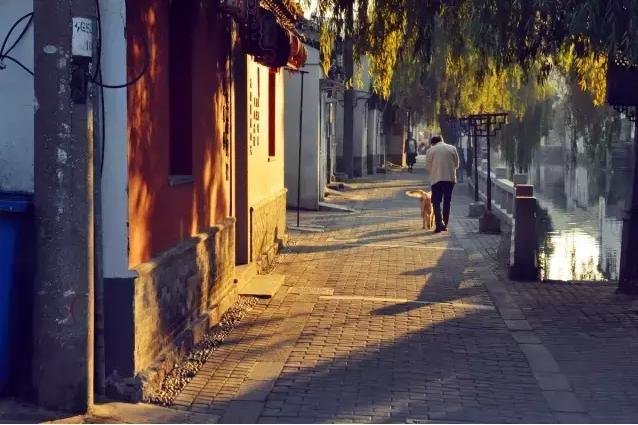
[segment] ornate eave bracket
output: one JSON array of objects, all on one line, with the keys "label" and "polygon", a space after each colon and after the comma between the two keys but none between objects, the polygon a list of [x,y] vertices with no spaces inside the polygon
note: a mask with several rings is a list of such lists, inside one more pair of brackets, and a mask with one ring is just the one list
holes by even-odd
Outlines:
[{"label": "ornate eave bracket", "polygon": [[257,62],[272,68],[288,67],[297,69],[303,66],[306,60],[307,53],[303,44],[303,35],[297,30],[296,23],[304,17],[300,8],[293,0],[221,0],[220,6],[222,10],[232,16],[240,24],[240,35],[245,51],[254,57]]}]

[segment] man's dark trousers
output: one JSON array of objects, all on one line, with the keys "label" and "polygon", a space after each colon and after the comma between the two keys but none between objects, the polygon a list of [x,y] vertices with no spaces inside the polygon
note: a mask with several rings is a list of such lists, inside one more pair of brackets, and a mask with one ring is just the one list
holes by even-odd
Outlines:
[{"label": "man's dark trousers", "polygon": [[[448,181],[441,181],[432,185],[432,200],[435,218],[436,229],[441,230],[446,228],[449,221],[451,199],[452,193],[455,183]],[[443,216],[441,216],[441,202],[443,199]]]}]

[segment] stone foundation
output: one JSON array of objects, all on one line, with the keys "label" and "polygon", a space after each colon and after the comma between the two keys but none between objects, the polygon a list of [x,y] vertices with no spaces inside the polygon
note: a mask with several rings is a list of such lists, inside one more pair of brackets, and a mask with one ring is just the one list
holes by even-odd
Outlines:
[{"label": "stone foundation", "polygon": [[200,341],[207,330],[219,322],[222,315],[237,299],[236,288],[234,282],[234,218],[227,218],[223,223],[183,242],[154,259],[135,267],[138,278],[110,280],[105,280],[105,333],[107,380],[109,396],[133,402],[144,400],[157,389],[167,373]]},{"label": "stone foundation", "polygon": [[282,244],[286,238],[286,188],[276,194],[260,201],[250,208],[251,244],[251,256],[252,260],[257,266],[258,271],[262,271],[270,266],[274,260]]}]

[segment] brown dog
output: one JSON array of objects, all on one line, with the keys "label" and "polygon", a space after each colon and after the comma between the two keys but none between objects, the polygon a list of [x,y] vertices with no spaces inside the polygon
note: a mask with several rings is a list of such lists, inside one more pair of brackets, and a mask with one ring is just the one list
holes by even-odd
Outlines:
[{"label": "brown dog", "polygon": [[432,193],[421,190],[414,190],[410,191],[406,191],[406,195],[413,198],[419,198],[420,200],[421,213],[423,221],[423,229],[430,230],[434,228],[435,223],[433,207],[431,199]]}]

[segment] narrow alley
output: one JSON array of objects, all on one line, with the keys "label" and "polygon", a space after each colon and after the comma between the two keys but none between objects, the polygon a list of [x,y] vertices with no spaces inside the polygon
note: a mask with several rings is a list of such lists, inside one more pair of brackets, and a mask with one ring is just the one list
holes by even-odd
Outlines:
[{"label": "narrow alley", "polygon": [[517,1],[302,0],[0,0],[0,221],[0,423],[637,423],[638,419],[638,86],[638,0]]},{"label": "narrow alley", "polygon": [[292,233],[274,273],[286,275],[285,284],[272,299],[261,299],[175,400],[173,408],[217,415],[221,422],[398,422],[419,423],[431,421],[458,422],[633,422],[638,412],[636,358],[630,355],[637,348],[635,303],[614,293],[614,286],[603,284],[569,284],[513,283],[502,276],[496,257],[500,236],[478,234],[477,220],[467,218],[468,188],[460,183],[455,191],[450,232],[437,234],[421,230],[418,203],[404,195],[405,191],[419,186],[426,177],[421,169],[414,174],[394,173],[350,185],[338,202],[354,208],[357,212],[309,212],[301,214],[302,224],[325,227],[325,232]]}]

